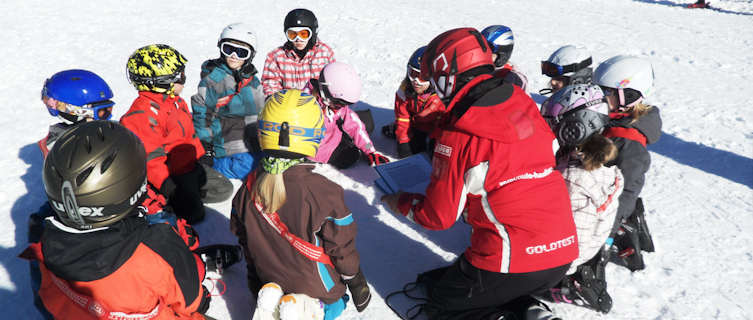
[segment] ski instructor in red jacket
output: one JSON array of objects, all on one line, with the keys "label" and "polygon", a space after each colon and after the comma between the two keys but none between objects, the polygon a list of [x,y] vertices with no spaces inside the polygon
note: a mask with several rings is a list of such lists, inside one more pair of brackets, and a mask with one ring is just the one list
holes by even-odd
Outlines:
[{"label": "ski instructor in red jacket", "polygon": [[447,229],[462,216],[472,226],[471,245],[452,266],[429,273],[434,281],[427,281],[430,300],[424,309],[430,319],[496,319],[508,311],[506,303],[548,289],[564,276],[570,264],[578,255],[576,232],[565,182],[555,167],[554,150],[556,141],[533,101],[518,87],[491,76],[494,69],[491,50],[482,35],[474,28],[459,28],[442,33],[430,42],[422,59],[421,78],[430,81],[447,108],[432,159],[433,173],[425,195],[405,193],[383,196],[383,200],[391,210],[428,229],[437,230]]}]

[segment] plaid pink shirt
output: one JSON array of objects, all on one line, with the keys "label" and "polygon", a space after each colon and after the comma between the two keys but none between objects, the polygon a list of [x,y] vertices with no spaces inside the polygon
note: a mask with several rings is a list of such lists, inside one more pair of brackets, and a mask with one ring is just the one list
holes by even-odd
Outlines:
[{"label": "plaid pink shirt", "polygon": [[262,77],[262,82],[264,95],[268,96],[278,91],[285,89],[303,89],[309,80],[313,78],[317,78],[324,66],[332,62],[335,62],[334,53],[330,47],[319,40],[306,54],[301,60],[293,50],[286,49],[284,45],[277,48],[269,53],[266,58]]}]

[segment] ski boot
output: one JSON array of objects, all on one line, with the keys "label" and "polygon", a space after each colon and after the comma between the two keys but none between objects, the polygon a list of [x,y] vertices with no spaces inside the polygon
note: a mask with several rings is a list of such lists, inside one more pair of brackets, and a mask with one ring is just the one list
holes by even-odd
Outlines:
[{"label": "ski boot", "polygon": [[207,272],[215,272],[220,275],[223,273],[225,268],[229,267],[238,262],[243,258],[243,252],[241,247],[237,245],[217,244],[197,248],[194,252],[200,256],[205,263]]},{"label": "ski boot", "polygon": [[536,301],[530,305],[525,312],[525,320],[563,320],[554,314],[549,307],[549,306],[542,302],[537,300],[533,300]]},{"label": "ski boot", "polygon": [[549,297],[542,297],[543,299],[557,303],[567,303],[583,307],[606,314],[611,310],[612,304],[612,300],[606,289],[606,280],[598,278],[591,267],[586,265],[581,265],[576,273],[565,277],[560,284],[559,287],[551,288]]},{"label": "ski boot", "polygon": [[638,233],[641,250],[648,252],[654,252],[654,244],[647,224],[645,220],[644,209],[643,203],[641,198],[637,198],[635,209],[631,216],[627,218],[628,223],[632,225],[637,226]]},{"label": "ski boot", "polygon": [[642,255],[638,229],[636,225],[632,224],[627,221],[623,220],[614,237],[614,244],[611,253],[611,262],[627,268],[632,272],[646,269]]},{"label": "ski boot", "polygon": [[266,284],[258,291],[257,295],[256,308],[252,320],[275,320],[279,319],[279,313],[278,306],[283,295],[283,292],[281,288],[277,283],[270,282]]}]

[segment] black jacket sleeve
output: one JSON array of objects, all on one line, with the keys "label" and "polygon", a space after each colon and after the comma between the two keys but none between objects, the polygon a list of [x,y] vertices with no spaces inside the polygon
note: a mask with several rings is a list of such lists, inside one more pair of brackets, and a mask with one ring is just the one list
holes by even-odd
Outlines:
[{"label": "black jacket sleeve", "polygon": [[634,141],[623,138],[615,138],[613,140],[619,149],[619,153],[615,163],[621,171],[624,177],[624,189],[619,198],[618,218],[625,218],[631,215],[635,208],[635,204],[645,182],[645,175],[649,168],[651,163],[649,151],[639,143]]}]

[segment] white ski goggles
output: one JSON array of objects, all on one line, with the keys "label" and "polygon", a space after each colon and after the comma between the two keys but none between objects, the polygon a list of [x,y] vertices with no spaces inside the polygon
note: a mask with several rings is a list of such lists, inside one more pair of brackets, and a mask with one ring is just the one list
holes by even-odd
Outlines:
[{"label": "white ski goggles", "polygon": [[220,47],[221,51],[224,56],[229,57],[235,56],[235,59],[246,60],[252,57],[254,53],[252,49],[245,45],[237,44],[228,41],[220,43]]}]

